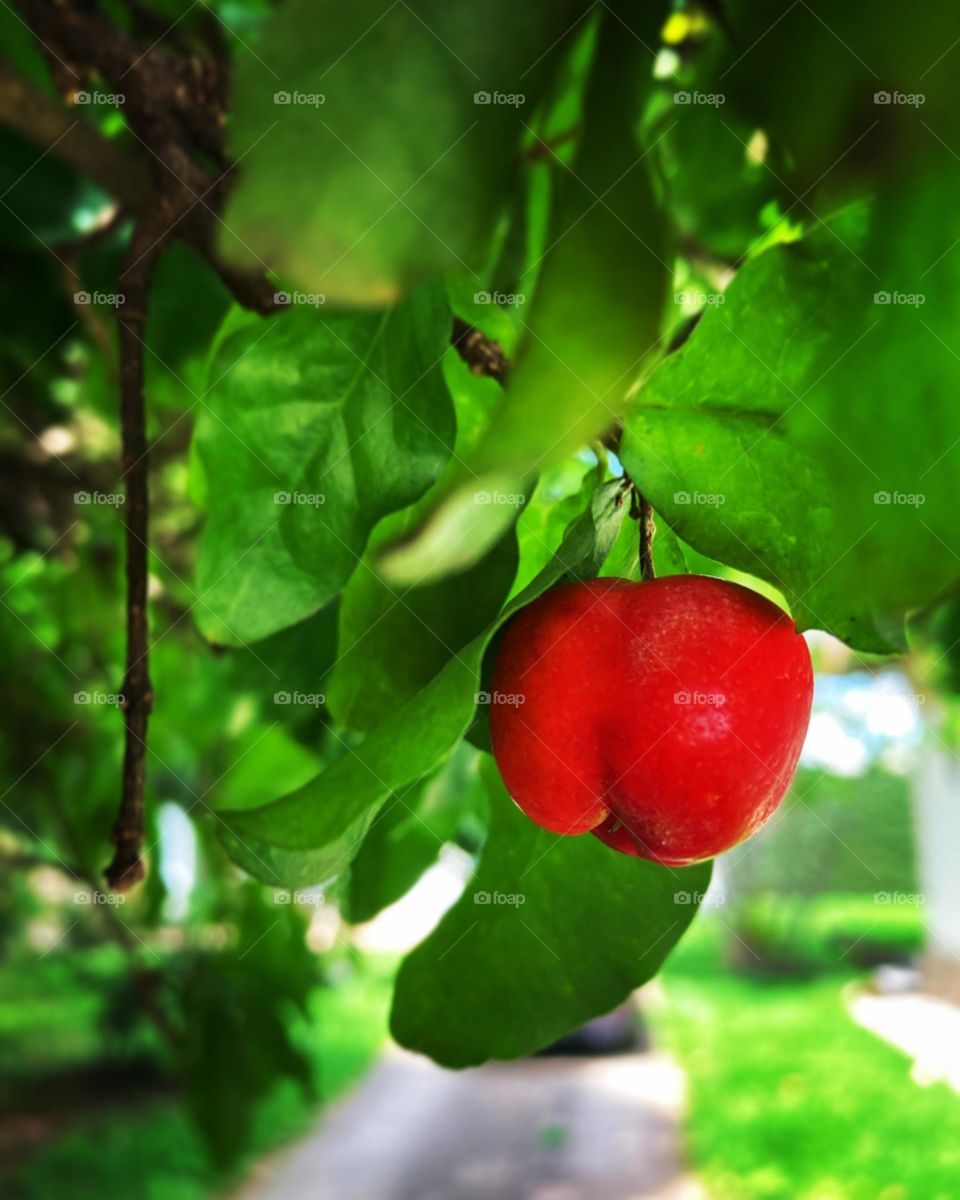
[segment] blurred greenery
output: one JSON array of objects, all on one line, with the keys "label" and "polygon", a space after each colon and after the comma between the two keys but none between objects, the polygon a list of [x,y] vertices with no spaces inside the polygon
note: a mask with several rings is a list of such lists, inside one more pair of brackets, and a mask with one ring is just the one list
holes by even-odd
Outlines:
[{"label": "blurred greenery", "polygon": [[853,974],[809,983],[758,981],[731,974],[721,965],[722,926],[706,920],[691,931],[663,972],[664,1000],[650,1010],[657,1034],[678,1057],[688,1076],[687,1147],[695,1170],[715,1200],[954,1200],[960,1164],[960,1099],[945,1083],[921,1088],[910,1080],[910,1059],[853,1022],[845,1007],[851,989],[861,985]]},{"label": "blurred greenery", "polygon": [[[171,1093],[171,1080],[155,1067],[145,1086],[131,1093],[129,1076],[106,1077],[117,1090],[94,1086],[98,1074],[80,1075],[81,1092],[68,1092],[62,1111],[33,1118],[43,1139],[29,1161],[0,1175],[3,1196],[16,1200],[45,1200],[54,1193],[66,1200],[85,1200],[98,1194],[128,1200],[202,1200],[237,1182],[258,1156],[307,1131],[316,1105],[290,1082],[276,1081],[261,1105],[241,1154],[227,1166],[214,1166],[188,1113]],[[42,1099],[35,1077],[63,1079],[63,1071],[95,1066],[103,1079],[105,1046],[101,1027],[104,982],[121,983],[124,967],[121,954],[71,954],[25,963],[10,971],[0,1006],[0,1030],[16,1039],[18,1075],[3,1098],[3,1108],[23,1113],[21,1138],[33,1140],[26,1114]],[[335,984],[315,990],[295,1031],[318,1099],[332,1100],[368,1066],[385,1037],[393,964],[388,960],[340,958]],[[217,1083],[223,1099],[230,1090],[222,1076]],[[221,1044],[234,1050],[237,1044],[223,1032]],[[133,1062],[142,1082],[144,1062]],[[33,1077],[35,1085],[25,1095],[24,1084]]]},{"label": "blurred greenery", "polygon": [[[568,577],[638,574],[638,539],[619,462],[657,510],[656,569],[736,574],[860,649],[889,651],[914,613],[911,671],[948,693],[960,680],[957,352],[955,13],[948,1],[660,3],[356,3],[326,6],[258,0],[107,0],[72,7],[129,33],[150,71],[181,54],[229,104],[212,115],[237,155],[220,247],[311,297],[260,317],[234,303],[235,279],[180,243],[166,248],[153,277],[145,342],[150,468],[150,669],[155,697],[147,763],[146,883],[123,901],[98,893],[119,796],[125,644],[118,341],[115,296],[136,217],[62,156],[59,140],[0,128],[0,401],[0,952],[0,1152],[6,1197],[119,1197],[182,1200],[222,1191],[259,1153],[305,1129],[312,1111],[357,1075],[381,1044],[395,965],[360,958],[347,921],[368,919],[410,891],[451,841],[479,859],[477,878],[492,890],[547,842],[481,774],[491,656],[514,608]],[[848,1023],[840,999],[853,965],[912,958],[922,940],[922,910],[878,895],[919,891],[905,780],[875,767],[857,781],[802,771],[782,815],[737,861],[727,922],[740,966],[821,977],[809,986],[722,975],[715,944],[689,938],[665,978],[674,1006],[660,1021],[691,1073],[696,1158],[722,1200],[939,1200],[957,1169],[955,1102],[936,1088],[903,1102],[903,1062]],[[442,939],[474,919],[471,891],[401,967],[395,1029],[448,1062],[525,1052],[610,1003],[657,966],[680,933],[667,872],[571,838],[530,885],[528,916],[556,926],[559,966],[493,908],[475,954],[431,958]],[[74,103],[75,76],[0,3],[0,53],[68,122],[170,174],[152,139],[160,125],[206,168],[228,168],[180,110],[144,121],[139,73],[124,109]],[[450,347],[454,315],[500,343],[511,369],[488,372]],[[86,64],[68,54],[98,97],[119,84]],[[924,106],[877,100],[876,87],[917,92]],[[322,106],[275,96],[325,93]],[[278,507],[279,491],[313,498]]]}]

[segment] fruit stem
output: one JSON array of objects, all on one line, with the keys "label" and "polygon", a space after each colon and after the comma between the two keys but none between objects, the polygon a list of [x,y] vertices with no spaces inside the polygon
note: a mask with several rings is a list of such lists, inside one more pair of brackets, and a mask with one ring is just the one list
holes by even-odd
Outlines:
[{"label": "fruit stem", "polygon": [[641,580],[647,581],[655,578],[653,558],[653,543],[656,531],[654,512],[653,508],[636,486],[631,483],[631,500],[630,517],[638,522],[639,530],[639,563]]}]

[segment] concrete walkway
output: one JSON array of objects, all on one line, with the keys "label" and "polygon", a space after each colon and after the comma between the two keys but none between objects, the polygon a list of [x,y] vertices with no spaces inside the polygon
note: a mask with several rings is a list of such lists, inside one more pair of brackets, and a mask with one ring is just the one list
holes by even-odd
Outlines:
[{"label": "concrete walkway", "polygon": [[671,1060],[656,1054],[632,1054],[601,1058],[544,1058],[509,1064],[491,1064],[465,1072],[444,1071],[423,1058],[392,1049],[359,1086],[326,1113],[314,1134],[298,1145],[263,1162],[233,1200],[701,1200],[702,1192],[680,1167],[679,1119],[684,1079]]}]

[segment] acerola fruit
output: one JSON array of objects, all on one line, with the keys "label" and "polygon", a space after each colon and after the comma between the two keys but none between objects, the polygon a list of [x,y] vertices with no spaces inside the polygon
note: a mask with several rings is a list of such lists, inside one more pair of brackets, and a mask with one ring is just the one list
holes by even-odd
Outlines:
[{"label": "acerola fruit", "polygon": [[708,859],[748,838],[770,817],[789,787],[810,717],[814,676],[808,648],[787,614],[751,589],[717,578],[678,575],[638,583],[620,579],[600,579],[556,587],[522,610],[510,624],[498,652],[492,682],[490,729],[495,759],[510,796],[532,820],[552,832],[574,835],[589,831],[619,851],[677,867]]}]

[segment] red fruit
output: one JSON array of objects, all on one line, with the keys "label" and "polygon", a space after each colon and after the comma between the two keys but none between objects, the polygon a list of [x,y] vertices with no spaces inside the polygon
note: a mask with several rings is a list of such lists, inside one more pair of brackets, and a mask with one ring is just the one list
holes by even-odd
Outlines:
[{"label": "red fruit", "polygon": [[506,787],[520,808],[540,826],[560,834],[593,833],[616,850],[671,865],[684,865],[709,858],[749,837],[770,817],[784,795],[796,767],[810,715],[813,675],[808,648],[787,614],[764,597],[740,585],[704,576],[673,576],[645,582],[603,579],[557,587],[522,610],[509,626],[498,653],[492,683],[490,730],[495,758]]}]

